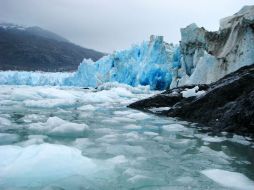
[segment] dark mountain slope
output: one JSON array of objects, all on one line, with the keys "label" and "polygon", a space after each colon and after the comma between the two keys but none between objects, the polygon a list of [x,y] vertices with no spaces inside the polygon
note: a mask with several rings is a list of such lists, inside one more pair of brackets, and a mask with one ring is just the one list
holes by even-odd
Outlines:
[{"label": "dark mountain slope", "polygon": [[38,27],[22,28],[23,27],[7,24],[9,25],[0,25],[0,70],[19,70],[34,71],[36,70],[53,72],[58,71],[71,71],[76,70],[81,61],[85,58],[90,58],[95,61],[106,54],[89,49],[83,48],[69,42],[64,38],[53,33],[42,29]]}]

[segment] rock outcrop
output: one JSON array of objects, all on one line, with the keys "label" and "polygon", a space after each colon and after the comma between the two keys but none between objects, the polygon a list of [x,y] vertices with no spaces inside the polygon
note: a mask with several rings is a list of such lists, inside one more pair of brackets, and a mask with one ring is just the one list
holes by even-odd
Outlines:
[{"label": "rock outcrop", "polygon": [[[199,85],[195,87],[194,85],[180,87],[171,89],[147,99],[139,101],[129,105],[129,107],[142,110],[144,111],[153,112],[154,108],[168,108],[162,111],[156,112],[157,114],[164,115],[171,117],[179,117],[186,120],[203,124],[210,127],[212,131],[225,131],[239,133],[241,134],[254,135],[254,64],[244,67],[224,77],[216,82],[209,85]],[[197,90],[193,93],[193,89]],[[198,91],[202,92],[204,93],[198,93]],[[189,95],[184,97],[187,93]]]},{"label": "rock outcrop", "polygon": [[178,68],[175,68],[175,72],[173,80],[171,84],[171,88],[188,84],[208,84],[216,81],[226,75],[244,66],[253,64],[254,56],[254,6],[244,6],[239,12],[232,16],[224,18],[220,22],[220,29],[216,32],[211,32],[207,31],[203,28],[199,28],[196,24],[192,24],[181,30],[181,36],[180,48],[182,57]]}]

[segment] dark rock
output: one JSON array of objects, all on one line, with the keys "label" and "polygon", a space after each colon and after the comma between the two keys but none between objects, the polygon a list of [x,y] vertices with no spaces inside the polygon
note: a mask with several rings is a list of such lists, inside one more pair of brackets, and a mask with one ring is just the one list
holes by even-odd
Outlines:
[{"label": "dark rock", "polygon": [[128,107],[134,108],[136,109],[147,110],[154,107],[156,108],[159,107],[171,107],[175,105],[176,103],[181,101],[184,99],[181,93],[180,92],[184,90],[194,88],[195,86],[199,86],[199,89],[202,90],[206,90],[208,89],[208,85],[186,85],[178,88],[169,89],[162,93],[146,99],[135,102],[129,105]]},{"label": "dark rock", "polygon": [[209,85],[199,85],[199,90],[206,90],[206,93],[200,96],[188,98],[183,98],[180,92],[187,88],[192,88],[195,86],[187,86],[173,89],[163,92],[162,94],[156,95],[150,98],[133,103],[128,107],[143,110],[147,110],[154,107],[172,107],[167,111],[162,112],[162,114],[172,117],[179,117],[186,120],[203,124],[210,127],[214,131],[225,131],[243,134],[254,135],[254,65],[241,68],[237,71],[227,75],[218,81]]}]

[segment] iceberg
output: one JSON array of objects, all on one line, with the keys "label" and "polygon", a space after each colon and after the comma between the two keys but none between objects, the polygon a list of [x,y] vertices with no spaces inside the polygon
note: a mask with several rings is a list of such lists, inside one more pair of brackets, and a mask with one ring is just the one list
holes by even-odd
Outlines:
[{"label": "iceberg", "polygon": [[253,189],[254,187],[254,182],[252,181],[244,175],[240,173],[236,172],[232,172],[219,169],[207,169],[200,172],[203,174],[214,181],[223,186],[226,187],[234,189],[249,190]]}]

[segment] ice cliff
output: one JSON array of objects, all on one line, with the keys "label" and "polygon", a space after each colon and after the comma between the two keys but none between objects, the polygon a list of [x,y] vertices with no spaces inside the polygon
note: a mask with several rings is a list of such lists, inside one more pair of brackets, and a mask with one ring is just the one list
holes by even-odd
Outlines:
[{"label": "ice cliff", "polygon": [[65,84],[73,86],[73,85],[84,86],[97,86],[103,83],[108,82],[117,82],[127,84],[134,86],[141,85],[150,85],[152,89],[164,89],[170,85],[172,80],[171,71],[172,64],[174,61],[177,62],[179,58],[176,52],[177,47],[171,44],[168,44],[163,41],[163,37],[159,36],[151,36],[149,42],[144,42],[140,45],[134,45],[131,49],[123,51],[116,52],[99,60],[96,62],[89,60],[84,60],[82,64],[79,67],[78,71],[71,77],[66,80]]},{"label": "ice cliff", "polygon": [[181,86],[187,84],[197,84],[214,82],[226,75],[246,65],[250,65],[254,63],[254,6],[245,6],[237,13],[232,16],[221,19],[219,31],[213,32],[206,31],[203,27],[199,28],[196,24],[192,24],[181,30],[181,39],[180,46],[182,57],[181,56],[180,66],[174,70],[174,77],[171,84],[171,87]]}]

